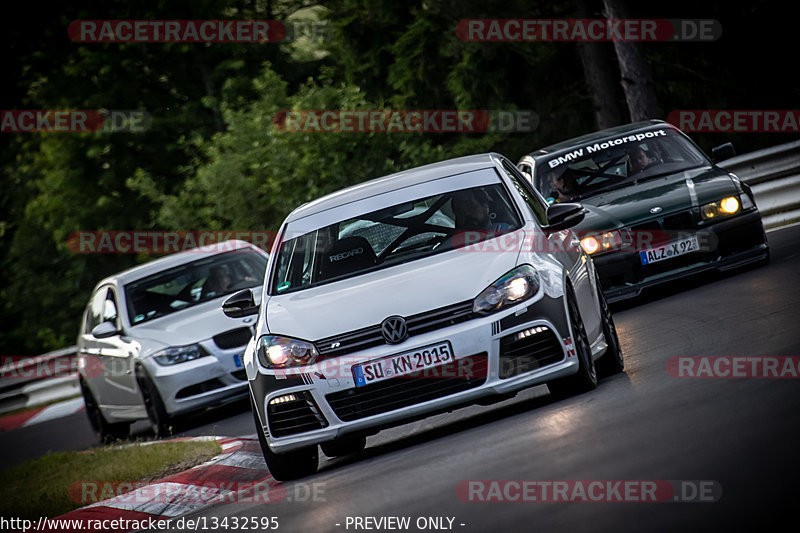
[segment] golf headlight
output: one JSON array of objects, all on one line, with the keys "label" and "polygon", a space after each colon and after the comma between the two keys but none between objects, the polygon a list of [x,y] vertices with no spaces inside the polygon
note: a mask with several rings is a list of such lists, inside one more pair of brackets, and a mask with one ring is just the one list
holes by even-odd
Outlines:
[{"label": "golf headlight", "polygon": [[208,352],[199,345],[196,344],[192,345],[167,348],[156,353],[153,358],[159,365],[168,366],[186,362],[208,356]]},{"label": "golf headlight", "polygon": [[260,362],[264,367],[272,369],[277,368],[283,368],[313,364],[319,355],[314,345],[308,342],[281,336],[265,335],[260,338],[257,347],[257,355]]},{"label": "golf headlight", "polygon": [[701,207],[701,215],[704,220],[707,220],[735,214],[741,211],[741,206],[737,197],[731,196],[718,201],[705,204]]},{"label": "golf headlight", "polygon": [[501,310],[505,307],[519,303],[535,295],[539,289],[539,276],[533,267],[529,265],[521,265],[503,276],[479,294],[474,300],[473,311],[477,313],[489,313]]}]

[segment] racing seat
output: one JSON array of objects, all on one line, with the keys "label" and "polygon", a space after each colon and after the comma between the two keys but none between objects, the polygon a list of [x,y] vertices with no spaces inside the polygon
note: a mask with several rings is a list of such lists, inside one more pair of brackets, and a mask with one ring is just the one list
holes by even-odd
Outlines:
[{"label": "racing seat", "polygon": [[323,262],[321,270],[321,280],[330,279],[373,266],[376,262],[376,256],[374,251],[366,238],[359,236],[351,236],[338,240],[328,252],[323,255]]}]

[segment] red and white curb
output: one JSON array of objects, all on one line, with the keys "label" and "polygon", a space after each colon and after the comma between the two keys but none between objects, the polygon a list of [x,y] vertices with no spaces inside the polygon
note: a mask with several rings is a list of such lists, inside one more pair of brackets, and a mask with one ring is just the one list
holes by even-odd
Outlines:
[{"label": "red and white curb", "polygon": [[[257,501],[263,503],[279,501],[285,497],[285,489],[271,477],[266,467],[258,440],[254,438],[235,438],[217,437],[223,453],[208,462],[135,489],[73,511],[50,520],[65,523],[70,520],[84,523],[88,520],[110,520],[119,519],[133,521],[172,519],[208,506],[227,501]],[[172,439],[176,441],[187,440],[207,440],[214,437]],[[132,531],[123,527],[115,531]]]},{"label": "red and white curb", "polygon": [[0,417],[0,431],[8,431],[23,427],[31,426],[40,423],[71,415],[85,409],[83,398],[75,398],[40,408],[33,409],[12,415]]}]

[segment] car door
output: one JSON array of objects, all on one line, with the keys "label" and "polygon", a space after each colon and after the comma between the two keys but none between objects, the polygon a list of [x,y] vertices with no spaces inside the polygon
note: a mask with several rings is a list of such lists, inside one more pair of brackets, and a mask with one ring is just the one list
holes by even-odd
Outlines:
[{"label": "car door", "polygon": [[100,355],[103,362],[104,374],[108,388],[117,405],[125,406],[138,405],[140,401],[134,370],[135,352],[138,348],[137,343],[124,334],[121,318],[119,312],[118,299],[113,285],[108,290],[103,307],[103,322],[113,322],[117,327],[119,334],[103,339],[100,348]]},{"label": "car door", "polygon": [[83,371],[83,376],[98,403],[104,403],[108,393],[105,389],[105,382],[103,378],[103,362],[100,356],[100,341],[91,333],[94,328],[102,322],[104,302],[107,294],[108,287],[103,287],[95,291],[90,299],[85,312],[83,324],[79,341],[79,354]]},{"label": "car door", "polygon": [[[93,295],[87,314],[86,325],[82,334],[82,355],[86,357],[85,373],[98,402],[112,418],[123,415],[130,407],[139,403],[138,392],[135,381],[134,364],[134,354],[137,349],[136,342],[124,335],[118,309],[116,293],[112,286],[103,286]],[[115,326],[117,333],[106,338],[96,338],[91,331],[102,322],[109,322]]]}]

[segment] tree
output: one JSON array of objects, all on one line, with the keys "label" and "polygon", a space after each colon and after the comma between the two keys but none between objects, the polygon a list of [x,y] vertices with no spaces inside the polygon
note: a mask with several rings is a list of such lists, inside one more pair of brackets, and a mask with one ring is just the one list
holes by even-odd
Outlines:
[{"label": "tree", "polygon": [[[614,81],[618,68],[609,57],[609,52],[614,53],[613,48],[606,42],[578,42],[577,45],[586,84],[591,97],[597,127],[603,129],[618,125],[626,122],[626,118],[618,103],[619,85]],[[583,19],[592,18],[593,13],[588,4],[588,0],[575,0],[577,18]]]},{"label": "tree", "polygon": [[[649,65],[639,43],[615,40],[613,44],[618,58],[622,86],[626,99],[631,120],[634,122],[661,117],[655,91],[655,86]],[[611,19],[621,19],[628,18],[626,9],[622,0],[603,0],[606,18]]]}]

